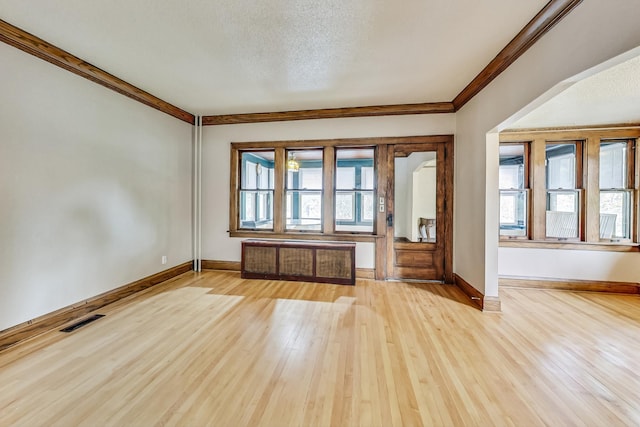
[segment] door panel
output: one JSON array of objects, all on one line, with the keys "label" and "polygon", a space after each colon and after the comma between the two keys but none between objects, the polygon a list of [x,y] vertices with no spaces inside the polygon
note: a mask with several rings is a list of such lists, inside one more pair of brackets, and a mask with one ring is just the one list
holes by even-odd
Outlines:
[{"label": "door panel", "polygon": [[386,235],[387,255],[387,278],[450,281],[451,272],[452,216],[452,208],[450,198],[452,194],[452,159],[448,158],[449,143],[404,144],[389,146],[387,155],[388,181],[387,194],[394,196],[389,198],[387,209],[388,218]]}]

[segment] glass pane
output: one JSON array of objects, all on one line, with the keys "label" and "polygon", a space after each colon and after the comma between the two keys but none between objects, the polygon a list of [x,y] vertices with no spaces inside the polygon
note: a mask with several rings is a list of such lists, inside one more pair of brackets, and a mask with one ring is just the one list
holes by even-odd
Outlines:
[{"label": "glass pane", "polygon": [[600,150],[600,189],[627,189],[627,141],[618,141],[616,142],[607,142],[601,143]]},{"label": "glass pane", "polygon": [[[362,192],[362,219],[365,221],[373,221],[374,217],[374,197],[373,192]],[[371,226],[371,231],[373,231],[373,223]]]},{"label": "glass pane", "polygon": [[579,206],[579,195],[578,191],[547,191],[546,231],[546,237],[565,239],[579,237],[579,223],[578,218]]},{"label": "glass pane", "polygon": [[286,225],[286,229],[291,230],[310,230],[321,231],[322,207],[322,195],[321,191],[306,191],[288,190],[286,198],[286,208],[287,214]]},{"label": "glass pane", "polygon": [[527,236],[527,192],[523,190],[522,191],[500,190],[500,235],[505,236],[515,236],[522,237]]},{"label": "glass pane", "polygon": [[600,191],[600,238],[616,240],[631,238],[631,191]]},{"label": "glass pane", "polygon": [[395,157],[395,175],[394,210],[393,214],[394,222],[394,237],[400,241],[425,242],[436,242],[436,230],[437,206],[436,202],[437,162],[437,152],[415,152],[406,157]]},{"label": "glass pane", "polygon": [[341,221],[354,221],[355,199],[355,194],[352,192],[338,192],[336,195],[336,213],[335,211],[336,220]]},{"label": "glass pane", "polygon": [[336,189],[347,189],[351,190],[356,188],[356,167],[338,167],[336,171]]},{"label": "glass pane", "polygon": [[499,188],[502,189],[523,189],[524,187],[525,166],[524,145],[507,144],[503,145],[500,145]]},{"label": "glass pane", "polygon": [[335,231],[364,232],[373,233],[373,191],[361,191],[361,189],[374,189],[374,148],[336,148],[336,183],[335,206]]},{"label": "glass pane", "polygon": [[546,163],[547,189],[576,189],[576,144],[547,144],[546,149]]},{"label": "glass pane", "polygon": [[286,218],[285,229],[290,230],[305,230],[320,231],[322,220],[323,159],[323,149],[309,149],[307,150],[287,150],[287,189],[285,197],[286,201]]},{"label": "glass pane", "polygon": [[361,170],[361,183],[360,188],[373,190],[374,188],[374,168],[372,167],[362,167]]},{"label": "glass pane", "polygon": [[257,151],[253,152],[241,152],[241,189],[274,189],[274,183],[273,175],[274,167],[274,151]]},{"label": "glass pane", "polygon": [[273,229],[273,191],[268,191],[242,190],[240,193],[240,228],[251,229]]}]

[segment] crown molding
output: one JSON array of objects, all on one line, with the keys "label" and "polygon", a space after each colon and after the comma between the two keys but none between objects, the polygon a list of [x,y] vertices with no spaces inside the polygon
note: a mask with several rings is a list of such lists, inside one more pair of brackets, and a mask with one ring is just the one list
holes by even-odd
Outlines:
[{"label": "crown molding", "polygon": [[203,116],[203,125],[215,125],[249,123],[283,121],[319,119],[336,118],[379,116],[425,114],[455,113],[452,102],[438,102],[433,103],[404,104],[338,108],[303,110],[279,112],[272,112]]},{"label": "crown molding", "polygon": [[187,112],[142,90],[71,54],[27,32],[0,19],[0,41],[10,45],[59,67],[78,75],[151,107],[191,124],[195,123],[194,115]]},{"label": "crown molding", "polygon": [[497,55],[452,101],[456,111],[460,109],[523,54],[539,39],[573,10],[583,0],[551,0]]},{"label": "crown molding", "polygon": [[[551,0],[451,102],[438,102],[318,109],[277,112],[266,112],[203,116],[202,125],[216,125],[337,118],[403,115],[455,113],[512,64],[538,40],[582,2],[582,0]],[[191,124],[195,123],[194,115],[164,101],[126,82],[49,43],[0,19],[0,40],[19,49],[149,106]]]}]

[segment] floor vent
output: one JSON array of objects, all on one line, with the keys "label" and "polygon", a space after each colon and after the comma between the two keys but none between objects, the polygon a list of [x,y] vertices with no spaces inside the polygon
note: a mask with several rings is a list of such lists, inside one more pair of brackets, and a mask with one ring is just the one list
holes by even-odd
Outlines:
[{"label": "floor vent", "polygon": [[104,315],[97,314],[91,316],[76,323],[72,325],[60,330],[62,332],[71,332],[84,326],[100,318],[106,316]]}]

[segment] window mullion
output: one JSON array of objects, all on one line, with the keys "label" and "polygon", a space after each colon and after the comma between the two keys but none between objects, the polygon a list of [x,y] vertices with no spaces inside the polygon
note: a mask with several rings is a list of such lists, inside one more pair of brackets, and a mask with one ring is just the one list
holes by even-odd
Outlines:
[{"label": "window mullion", "polygon": [[286,210],[284,204],[285,198],[284,196],[285,190],[286,160],[285,147],[277,147],[275,150],[274,190],[273,199],[274,208],[273,212],[274,232],[279,233],[285,232],[284,231],[285,218],[284,218]]},{"label": "window mullion", "polygon": [[323,160],[323,179],[322,200],[322,227],[323,233],[334,233],[335,198],[335,170],[336,166],[335,157],[335,149],[331,146],[324,147]]},{"label": "window mullion", "polygon": [[531,211],[532,215],[531,228],[531,235],[534,240],[544,240],[546,237],[546,181],[545,174],[546,142],[544,138],[535,138],[531,144],[531,172],[530,176],[533,185],[531,187],[533,193]]},{"label": "window mullion", "polygon": [[590,137],[585,140],[586,148],[586,172],[584,189],[585,193],[585,240],[588,242],[596,242],[600,241],[600,178],[599,174],[600,170],[600,138],[594,137]]}]

